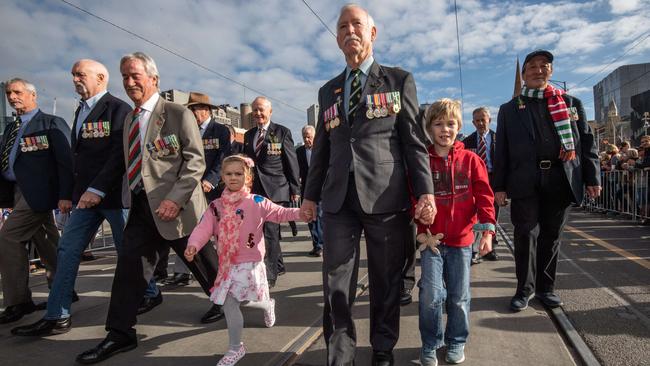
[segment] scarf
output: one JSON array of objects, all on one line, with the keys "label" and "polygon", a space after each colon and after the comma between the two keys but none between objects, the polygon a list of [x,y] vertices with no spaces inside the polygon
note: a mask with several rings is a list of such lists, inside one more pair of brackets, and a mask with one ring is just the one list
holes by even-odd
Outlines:
[{"label": "scarf", "polygon": [[544,89],[529,88],[524,86],[520,94],[531,98],[546,99],[548,110],[554,123],[555,128],[560,139],[561,147],[559,157],[562,161],[568,161],[576,159],[575,146],[571,128],[569,112],[563,97],[562,96],[566,92],[549,85]]},{"label": "scarf", "polygon": [[229,272],[233,259],[238,251],[240,243],[240,235],[239,231],[243,218],[243,212],[237,209],[238,204],[248,195],[250,191],[248,187],[244,186],[241,190],[235,192],[225,189],[219,200],[223,209],[216,215],[218,219],[217,228],[217,250],[219,257],[219,264],[218,273],[215,282],[215,287],[221,285],[229,276]]}]

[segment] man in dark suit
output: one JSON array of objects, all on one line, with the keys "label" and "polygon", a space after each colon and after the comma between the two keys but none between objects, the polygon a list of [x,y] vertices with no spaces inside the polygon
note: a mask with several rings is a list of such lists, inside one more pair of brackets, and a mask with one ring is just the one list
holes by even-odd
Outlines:
[{"label": "man in dark suit", "polygon": [[527,309],[529,299],[535,296],[548,307],[562,306],[562,301],[554,292],[560,237],[567,218],[567,209],[572,202],[578,203],[582,202],[585,190],[590,197],[597,197],[601,192],[599,162],[594,137],[588,124],[581,101],[548,84],[553,70],[553,54],[544,50],[537,50],[527,55],[522,67],[524,87],[511,101],[502,105],[498,113],[497,137],[493,184],[496,202],[503,206],[508,196],[511,200],[511,220],[514,226],[515,259],[517,282],[516,292],[509,305],[514,312]]},{"label": "man in dark suit", "polygon": [[[306,184],[310,161],[313,149],[313,140],[315,136],[315,129],[312,125],[307,125],[302,128],[302,135],[304,144],[296,149],[297,158],[300,172],[301,196],[304,196],[304,192]],[[311,256],[320,257],[322,254],[323,242],[321,220],[322,215],[319,208],[317,208],[317,214],[315,220],[308,223],[309,229],[311,234],[313,245],[313,249],[307,254]]]},{"label": "man in dark suit", "polygon": [[48,299],[47,314],[36,323],[12,329],[12,334],[28,336],[44,336],[66,332],[71,328],[70,310],[74,285],[83,251],[94,236],[103,221],[107,220],[111,226],[114,243],[118,254],[122,249],[122,233],[126,216],[122,204],[122,178],[125,171],[122,150],[122,134],[124,118],[132,110],[126,103],[107,92],[109,74],[105,66],[95,60],[81,59],[74,64],[71,71],[75,88],[81,99],[76,113],[71,135],[72,147],[74,182],[72,200],[76,206],[68,219],[58,246],[58,267]]},{"label": "man in dark suit", "polygon": [[[489,128],[491,120],[489,109],[486,107],[479,107],[473,111],[473,117],[472,121],[476,129],[476,131],[465,138],[463,141],[465,148],[473,151],[483,159],[486,164],[489,179],[491,184],[493,184],[493,172],[496,141],[496,133]],[[473,248],[472,260],[472,264],[479,264],[482,258],[494,261],[498,260],[498,256],[495,249],[498,242],[495,234],[492,237],[492,251],[481,257],[478,255],[478,248]],[[498,219],[499,206],[495,201],[495,219]]]},{"label": "man in dark suit", "polygon": [[[218,187],[221,178],[220,173],[222,159],[230,154],[230,133],[227,127],[215,121],[212,117],[212,110],[218,108],[211,103],[208,95],[196,92],[191,92],[186,107],[191,110],[194,115],[202,140],[202,144],[206,162],[206,168],[201,179],[201,186],[208,202],[220,197],[221,193]],[[190,281],[190,272],[188,268],[178,257],[173,266],[174,274],[162,282],[167,285],[187,285]],[[201,319],[201,323],[211,323],[225,317],[220,305],[213,304]],[[212,245],[207,245],[198,253],[206,261],[218,262],[218,258]]]},{"label": "man in dark suit", "polygon": [[[262,96],[255,98],[252,104],[252,117],[257,126],[244,133],[244,153],[255,161],[255,173],[252,192],[269,198],[272,202],[286,206],[291,202],[297,202],[300,198],[299,190],[298,165],[293,140],[289,129],[271,121],[272,107],[270,100]],[[269,286],[274,287],[277,280],[277,275],[285,273],[280,244],[280,224],[265,222],[264,227],[266,254],[265,261]]]},{"label": "man in dark suit", "polygon": [[[48,272],[48,283],[56,270],[56,246],[59,238],[52,210],[58,207],[63,214],[69,212],[72,205],[72,165],[69,141],[70,130],[66,122],[61,118],[43,113],[38,109],[36,88],[24,79],[15,78],[6,82],[6,96],[9,103],[16,111],[18,119],[8,125],[0,143],[0,207],[14,208],[0,230],[0,269],[5,309],[0,315],[0,324],[13,322],[36,310],[28,285],[29,270],[28,255],[25,242],[32,240],[37,247],[40,257]],[[34,240],[44,232],[54,233],[47,236],[46,240]]]},{"label": "man in dark suit", "polygon": [[243,148],[243,144],[237,141],[236,140],[236,133],[235,128],[231,125],[227,126],[230,132],[230,142],[231,148],[230,153],[231,155],[238,154],[242,154],[244,153]]},{"label": "man in dark suit", "polygon": [[324,335],[328,351],[327,365],[351,365],[354,361],[356,337],[351,311],[357,286],[361,233],[364,232],[367,246],[370,298],[370,340],[373,350],[372,365],[393,365],[392,350],[399,336],[399,304],[402,281],[401,273],[405,263],[405,238],[411,234],[409,179],[418,200],[414,216],[427,224],[431,223],[435,214],[433,186],[423,132],[417,122],[418,108],[415,84],[411,74],[400,69],[381,66],[372,57],[372,45],[377,33],[373,19],[364,9],[356,5],[346,5],[341,10],[337,25],[337,41],[346,58],[347,66],[343,73],[326,83],[319,91],[320,112],[302,208],[305,217],[315,218],[317,201],[322,203],[324,240],[323,266],[324,310]]},{"label": "man in dark suit", "polygon": [[[121,59],[120,68],[125,91],[136,107],[125,119],[123,134],[123,152],[128,188],[124,188],[123,203],[131,205],[124,233],[124,250],[119,254],[116,268],[106,326],[109,333],[101,343],[77,356],[77,363],[92,364],[137,347],[135,326],[138,307],[162,253],[172,247],[182,260],[188,237],[208,206],[199,181],[205,170],[205,161],[199,132],[193,115],[187,108],[165,100],[158,95],[159,76],[155,61],[143,53],[137,52],[125,56]],[[199,257],[190,263],[186,263],[207,295],[216,277],[216,263],[206,263]]]}]

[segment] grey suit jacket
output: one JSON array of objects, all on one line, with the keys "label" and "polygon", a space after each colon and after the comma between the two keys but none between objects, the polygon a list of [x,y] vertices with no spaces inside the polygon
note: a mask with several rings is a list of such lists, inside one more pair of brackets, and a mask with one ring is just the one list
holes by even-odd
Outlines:
[{"label": "grey suit jacket", "polygon": [[[146,148],[142,148],[143,159],[141,169],[142,179],[154,220],[157,228],[162,237],[168,240],[173,240],[189,235],[197,224],[202,214],[207,208],[207,203],[199,182],[205,170],[205,160],[201,137],[194,117],[190,110],[178,104],[170,102],[160,98],[155,107],[150,118],[145,135],[145,144],[166,136],[176,135],[180,144],[180,148],[178,152],[154,159]],[[163,221],[154,213],[164,199],[173,201],[181,206],[180,213],[173,221]],[[128,135],[132,122],[132,111],[125,118],[123,136],[125,164],[128,168]],[[125,205],[130,205],[131,199],[128,187],[124,193]]]},{"label": "grey suit jacket", "polygon": [[[319,92],[320,111],[305,192],[305,198],[317,202],[322,200],[323,211],[334,213],[339,211],[345,199],[348,184],[350,165],[354,166],[354,177],[361,206],[365,213],[376,214],[402,211],[410,209],[409,180],[413,195],[433,194],[433,185],[423,131],[418,122],[418,106],[415,83],[411,74],[401,69],[382,66],[374,62],[371,67],[368,78],[362,92],[361,101],[350,122],[345,115],[342,101],[345,71],[324,85]],[[390,113],[387,117],[367,119],[366,95],[393,91],[401,92],[401,111],[396,115]],[[323,112],[336,103],[341,121],[340,126],[326,131],[323,121]]]}]

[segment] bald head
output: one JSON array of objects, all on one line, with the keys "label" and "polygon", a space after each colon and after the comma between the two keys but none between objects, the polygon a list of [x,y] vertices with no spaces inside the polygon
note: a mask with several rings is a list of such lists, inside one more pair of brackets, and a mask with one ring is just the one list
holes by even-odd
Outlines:
[{"label": "bald head", "polygon": [[106,90],[108,85],[109,75],[107,68],[99,62],[89,59],[81,59],[74,64],[71,71],[76,92],[81,96],[81,99],[86,100]]}]

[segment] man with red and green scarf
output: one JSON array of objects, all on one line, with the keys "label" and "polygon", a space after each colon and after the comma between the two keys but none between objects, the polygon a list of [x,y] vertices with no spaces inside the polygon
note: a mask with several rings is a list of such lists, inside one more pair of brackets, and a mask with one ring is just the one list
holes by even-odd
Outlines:
[{"label": "man with red and green scarf", "polygon": [[567,218],[567,210],[571,203],[581,203],[586,192],[589,197],[597,197],[601,192],[599,162],[594,136],[587,122],[582,102],[549,84],[553,69],[553,55],[545,50],[537,50],[527,55],[522,66],[522,76],[525,84],[520,94],[501,106],[498,115],[494,177],[495,202],[504,207],[507,198],[511,198],[511,220],[514,228],[515,261],[517,281],[517,290],[509,305],[513,311],[521,311],[527,308],[529,300],[535,295],[546,307],[557,307],[562,305],[561,299],[555,294],[554,289],[561,233]]}]

